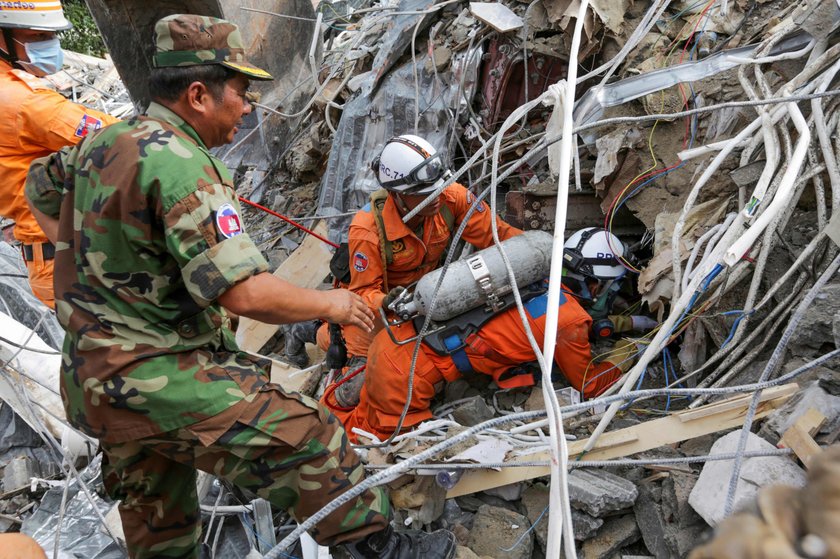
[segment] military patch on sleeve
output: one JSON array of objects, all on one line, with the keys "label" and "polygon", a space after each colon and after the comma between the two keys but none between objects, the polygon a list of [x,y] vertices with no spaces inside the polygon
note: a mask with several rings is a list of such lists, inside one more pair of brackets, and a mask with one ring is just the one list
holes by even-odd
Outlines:
[{"label": "military patch on sleeve", "polygon": [[92,116],[85,114],[82,118],[77,127],[74,135],[80,138],[84,138],[90,133],[100,129],[102,126],[102,121]]},{"label": "military patch on sleeve", "polygon": [[225,202],[215,213],[215,220],[218,234],[220,239],[227,239],[243,233],[243,230],[240,219],[236,211],[231,204]]},{"label": "military patch on sleeve", "polygon": [[[475,198],[471,191],[467,191],[466,196],[466,200],[471,207],[474,202]],[[481,212],[485,211],[485,206],[484,202],[479,202],[476,207],[476,211]]]},{"label": "military patch on sleeve", "polygon": [[364,272],[368,267],[369,263],[369,259],[364,253],[359,251],[354,254],[353,259],[353,263],[354,269],[358,272]]}]

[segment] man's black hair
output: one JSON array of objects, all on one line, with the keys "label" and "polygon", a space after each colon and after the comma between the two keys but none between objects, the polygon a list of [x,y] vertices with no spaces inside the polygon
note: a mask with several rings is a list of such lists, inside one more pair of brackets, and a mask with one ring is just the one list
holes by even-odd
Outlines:
[{"label": "man's black hair", "polygon": [[192,82],[203,82],[217,103],[222,101],[225,82],[235,77],[236,72],[219,64],[207,64],[190,66],[153,68],[151,72],[150,83],[150,95],[153,100],[170,101],[176,101]]}]

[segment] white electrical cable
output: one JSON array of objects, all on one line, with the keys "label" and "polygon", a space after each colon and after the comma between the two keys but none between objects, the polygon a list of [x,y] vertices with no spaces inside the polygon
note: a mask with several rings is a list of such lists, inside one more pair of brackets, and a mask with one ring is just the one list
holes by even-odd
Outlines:
[{"label": "white electrical cable", "polygon": [[773,219],[786,207],[792,196],[794,191],[793,187],[806,157],[811,138],[811,134],[807,122],[796,104],[789,104],[788,110],[794,124],[800,135],[791,161],[788,165],[775,195],[767,208],[751,226],[727,251],[723,259],[728,266],[732,266],[743,256]]},{"label": "white electrical cable", "polygon": [[[552,436],[552,447],[559,438],[560,446],[558,450],[553,449],[553,460],[560,460],[561,475],[558,481],[552,474],[552,488],[559,480],[563,503],[555,503],[555,494],[551,495],[549,511],[551,518],[556,513],[562,513],[565,557],[572,559],[576,557],[568,492],[567,468],[568,452],[563,434],[562,415],[559,411],[559,404],[551,382],[551,367],[546,364],[553,362],[558,327],[557,323],[562,285],[564,238],[567,214],[574,121],[573,116],[577,74],[577,63],[584,21],[589,4],[589,0],[582,0],[577,15],[569,56],[569,68],[562,99],[560,93],[560,83],[549,87],[556,103],[563,102],[563,134],[560,142],[558,187],[553,240],[543,347],[546,367],[543,371],[543,390]],[[557,531],[549,529],[546,557],[560,557],[560,548]]]}]

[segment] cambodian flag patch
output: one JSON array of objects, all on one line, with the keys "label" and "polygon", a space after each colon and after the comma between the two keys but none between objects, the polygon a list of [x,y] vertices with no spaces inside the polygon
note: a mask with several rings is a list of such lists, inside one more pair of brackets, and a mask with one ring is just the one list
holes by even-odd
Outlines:
[{"label": "cambodian flag patch", "polygon": [[367,256],[362,252],[355,252],[353,259],[353,263],[354,269],[358,272],[362,272],[367,269],[369,264],[369,260]]},{"label": "cambodian flag patch", "polygon": [[240,218],[231,204],[225,202],[216,212],[216,223],[218,231],[221,237],[228,238],[241,234],[243,231]]},{"label": "cambodian flag patch", "polygon": [[75,131],[75,136],[82,138],[86,137],[90,133],[102,128],[102,121],[92,116],[85,114],[81,120]]}]

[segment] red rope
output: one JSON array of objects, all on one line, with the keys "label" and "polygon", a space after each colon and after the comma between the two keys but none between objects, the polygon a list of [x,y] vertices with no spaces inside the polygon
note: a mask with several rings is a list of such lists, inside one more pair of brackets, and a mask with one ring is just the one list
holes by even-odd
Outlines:
[{"label": "red rope", "polygon": [[239,195],[239,200],[251,206],[261,210],[283,220],[306,233],[312,236],[335,248],[339,248],[339,245],[318,234],[295,221],[289,218],[266,207],[249,200]]}]

